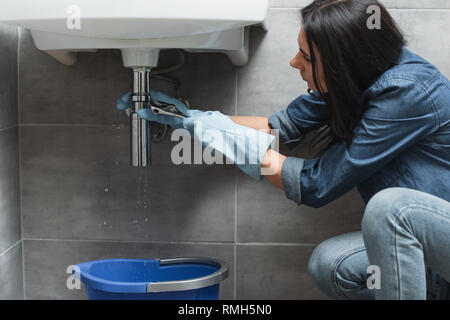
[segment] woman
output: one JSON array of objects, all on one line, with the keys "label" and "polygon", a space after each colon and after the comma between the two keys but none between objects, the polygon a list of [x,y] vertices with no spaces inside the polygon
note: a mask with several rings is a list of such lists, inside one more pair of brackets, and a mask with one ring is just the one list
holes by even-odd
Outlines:
[{"label": "woman", "polygon": [[[159,93],[152,93],[160,100],[173,103],[189,117],[184,120],[156,115],[148,110],[141,112],[140,116],[149,120],[169,124],[174,128],[186,128],[198,139],[199,134],[192,124],[197,121],[209,128],[213,127],[221,131],[236,126],[264,130],[278,129],[282,141],[290,148],[296,147],[306,132],[318,129],[312,142],[316,146],[317,157],[309,160],[284,156],[272,149],[266,144],[250,138],[250,145],[258,145],[256,172],[252,166],[236,164],[246,173],[257,178],[262,174],[269,181],[283,190],[288,198],[296,202],[317,208],[331,202],[356,186],[366,203],[361,232],[349,233],[326,240],[315,249],[309,262],[308,269],[316,285],[328,296],[338,299],[427,299],[427,272],[433,271],[433,280],[445,284],[450,278],[450,161],[450,83],[434,66],[405,47],[405,41],[392,18],[382,4],[374,0],[318,0],[301,10],[302,24],[298,39],[299,51],[290,63],[308,84],[308,94],[303,94],[290,103],[287,108],[269,117],[224,116],[219,112],[190,111],[182,104]],[[368,28],[368,7],[374,5],[380,9],[380,27]],[[369,278],[378,280],[368,287],[368,268],[372,264],[379,272]],[[129,96],[125,96],[118,102],[119,110],[130,106]],[[233,152],[217,146],[224,155],[234,159]],[[262,169],[272,169],[271,174],[263,173]]]}]

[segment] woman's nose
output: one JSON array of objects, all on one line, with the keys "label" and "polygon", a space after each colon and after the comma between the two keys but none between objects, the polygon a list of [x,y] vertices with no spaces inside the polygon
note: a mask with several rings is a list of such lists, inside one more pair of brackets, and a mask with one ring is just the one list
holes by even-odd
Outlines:
[{"label": "woman's nose", "polygon": [[292,67],[301,71],[303,70],[303,65],[298,56],[297,54],[290,62],[291,67]]}]

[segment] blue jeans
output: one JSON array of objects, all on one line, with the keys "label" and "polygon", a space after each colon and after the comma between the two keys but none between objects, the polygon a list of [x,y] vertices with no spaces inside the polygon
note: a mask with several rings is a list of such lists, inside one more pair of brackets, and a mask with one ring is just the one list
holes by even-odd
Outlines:
[{"label": "blue jeans", "polygon": [[[308,263],[308,270],[316,286],[330,298],[341,299],[446,299],[450,296],[447,283],[450,279],[450,203],[442,199],[420,191],[403,188],[387,188],[374,195],[367,204],[362,222],[361,231],[344,234],[326,240],[316,247]],[[372,272],[368,273],[367,269],[371,264],[379,267],[378,287],[373,283],[367,287],[368,278],[374,279]]]}]

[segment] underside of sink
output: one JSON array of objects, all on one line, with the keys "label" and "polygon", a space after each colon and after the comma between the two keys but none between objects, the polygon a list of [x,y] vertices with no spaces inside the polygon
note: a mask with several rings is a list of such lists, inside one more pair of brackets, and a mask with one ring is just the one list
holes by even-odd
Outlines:
[{"label": "underside of sink", "polygon": [[[37,48],[46,52],[65,65],[70,65],[76,62],[76,52],[90,51],[94,51],[98,49],[120,49],[123,51],[127,49],[143,52],[146,51],[151,52],[156,50],[173,48],[182,49],[191,52],[220,52],[226,54],[233,65],[238,66],[245,65],[248,61],[249,37],[249,28],[242,28],[209,34],[204,34],[188,37],[157,39],[127,40],[111,39],[101,39],[71,36],[31,30],[31,34],[34,42]],[[155,66],[153,62],[147,66]],[[124,60],[124,65],[129,66]]]},{"label": "underside of sink", "polygon": [[248,26],[260,24],[264,26],[270,0],[126,0],[39,0],[14,0],[4,6],[0,12],[0,22],[19,26],[30,30],[34,42],[37,48],[48,53],[64,64],[72,64],[77,60],[74,52],[101,49],[132,49],[142,53],[144,48],[151,52],[156,50],[174,48],[197,52],[222,52],[228,55],[233,64],[239,66],[248,62]]},{"label": "underside of sink", "polygon": [[[270,0],[126,0],[14,0],[3,6],[0,12],[0,22],[17,25],[27,29],[83,37],[114,39],[150,39],[188,36],[240,28],[246,26],[260,23],[265,20]],[[68,21],[78,18],[80,22],[79,27],[70,28]]]},{"label": "underside of sink", "polygon": [[[133,105],[130,109],[130,165],[134,167],[146,167],[151,165],[151,122],[139,117],[139,110],[156,108],[150,94],[150,70],[158,65],[160,49],[181,49],[197,52],[222,52],[227,54],[233,64],[240,67],[248,62],[249,34],[248,26],[264,23],[268,10],[270,0],[88,0],[15,0],[6,2],[0,11],[0,22],[29,29],[34,42],[37,48],[46,52],[64,65],[72,65],[77,61],[77,51],[104,49],[121,49],[124,66],[132,69],[133,83],[130,98]],[[183,64],[176,64],[177,68]]]}]

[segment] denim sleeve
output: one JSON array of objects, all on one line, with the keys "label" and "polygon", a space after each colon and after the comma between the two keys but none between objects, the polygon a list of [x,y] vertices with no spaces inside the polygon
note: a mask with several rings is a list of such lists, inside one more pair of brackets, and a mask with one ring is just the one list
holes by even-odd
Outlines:
[{"label": "denim sleeve", "polygon": [[320,207],[336,199],[361,183],[382,168],[403,151],[439,128],[439,122],[432,103],[427,94],[426,90],[418,86],[412,81],[392,79],[379,88],[380,92],[367,102],[367,108],[360,122],[353,131],[353,137],[350,143],[337,143],[330,147],[321,157],[308,160],[291,157],[285,159],[282,169],[282,183],[287,197],[299,205],[303,204],[316,208]]},{"label": "denim sleeve", "polygon": [[278,129],[280,139],[291,151],[301,141],[305,133],[313,129],[323,126],[329,118],[328,108],[318,93],[314,93],[301,95],[289,104],[287,108],[274,114],[269,117],[269,124],[274,129]]}]

